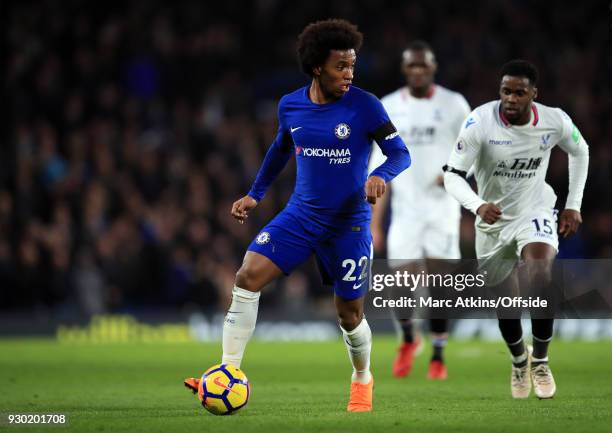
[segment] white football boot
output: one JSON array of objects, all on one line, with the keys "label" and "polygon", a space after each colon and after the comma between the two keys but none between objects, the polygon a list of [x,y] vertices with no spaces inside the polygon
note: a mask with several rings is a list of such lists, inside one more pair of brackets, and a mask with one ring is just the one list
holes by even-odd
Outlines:
[{"label": "white football boot", "polygon": [[549,399],[553,397],[556,391],[556,386],[555,381],[548,363],[543,363],[530,367],[531,378],[533,382],[534,392],[539,399]]},{"label": "white football boot", "polygon": [[511,381],[511,393],[513,398],[518,399],[523,399],[528,398],[531,391],[531,380],[529,372],[530,372],[531,352],[530,347],[528,347],[527,362],[525,366],[521,367],[516,367],[512,364]]}]

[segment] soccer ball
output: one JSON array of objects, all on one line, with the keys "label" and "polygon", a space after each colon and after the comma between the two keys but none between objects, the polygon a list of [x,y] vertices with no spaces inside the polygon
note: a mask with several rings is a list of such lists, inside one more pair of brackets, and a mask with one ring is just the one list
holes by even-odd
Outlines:
[{"label": "soccer ball", "polygon": [[208,411],[216,415],[228,415],[236,412],[247,404],[250,394],[250,385],[246,376],[240,369],[228,364],[219,364],[211,367],[203,374],[198,387],[198,395],[204,408]]}]

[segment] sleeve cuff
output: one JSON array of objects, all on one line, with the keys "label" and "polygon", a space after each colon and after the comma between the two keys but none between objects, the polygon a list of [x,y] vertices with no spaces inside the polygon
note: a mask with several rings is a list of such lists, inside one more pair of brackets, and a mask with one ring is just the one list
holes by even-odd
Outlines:
[{"label": "sleeve cuff", "polygon": [[247,195],[252,198],[259,203],[261,199],[262,197],[263,199],[263,195],[261,195],[261,196],[254,193],[252,189],[251,191],[248,192]]},{"label": "sleeve cuff", "polygon": [[573,202],[567,202],[564,209],[567,210],[567,209],[572,210],[574,210],[578,212],[581,212],[581,207],[580,203]]},{"label": "sleeve cuff", "polygon": [[486,201],[482,200],[476,202],[468,209],[475,215],[477,215],[477,210],[483,205],[487,203]]}]

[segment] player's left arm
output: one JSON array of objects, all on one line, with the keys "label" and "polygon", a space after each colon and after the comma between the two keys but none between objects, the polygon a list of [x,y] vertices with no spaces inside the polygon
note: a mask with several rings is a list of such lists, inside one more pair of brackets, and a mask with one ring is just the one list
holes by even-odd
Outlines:
[{"label": "player's left arm", "polygon": [[563,130],[561,139],[558,143],[559,147],[568,154],[568,161],[569,181],[568,194],[565,208],[562,212],[559,219],[559,233],[565,238],[576,233],[582,221],[582,217],[580,211],[583,194],[588,173],[589,155],[589,149],[587,144],[577,127],[573,123],[567,114],[562,112],[562,125]]},{"label": "player's left arm", "polygon": [[371,99],[370,116],[372,127],[369,128],[369,135],[376,141],[382,152],[387,158],[384,162],[371,172],[365,186],[367,201],[375,205],[377,198],[382,196],[385,192],[386,188],[386,184],[411,165],[411,158],[407,146],[401,138],[397,130],[391,121],[382,104],[377,98],[372,95]]}]

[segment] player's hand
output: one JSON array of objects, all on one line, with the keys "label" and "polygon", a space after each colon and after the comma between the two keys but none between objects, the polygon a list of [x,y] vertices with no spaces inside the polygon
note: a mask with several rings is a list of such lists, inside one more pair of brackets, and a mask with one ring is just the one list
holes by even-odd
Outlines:
[{"label": "player's hand", "polygon": [[559,233],[565,238],[574,235],[577,231],[579,227],[582,222],[582,218],[580,212],[572,209],[566,209],[561,212],[559,223]]},{"label": "player's hand", "polygon": [[477,210],[477,214],[488,224],[493,224],[500,219],[502,213],[500,209],[493,203],[487,203],[480,206]]},{"label": "player's hand", "polygon": [[444,188],[444,177],[443,175],[439,175],[436,177],[435,184],[435,185],[439,187]]},{"label": "player's hand", "polygon": [[248,212],[257,206],[258,202],[253,198],[247,195],[233,203],[231,211],[231,215],[241,223],[239,224],[243,224],[248,217]]},{"label": "player's hand", "polygon": [[386,182],[381,177],[375,176],[370,176],[367,180],[365,186],[365,191],[368,202],[372,204],[376,204],[376,199],[380,197],[385,193],[386,189]]}]

